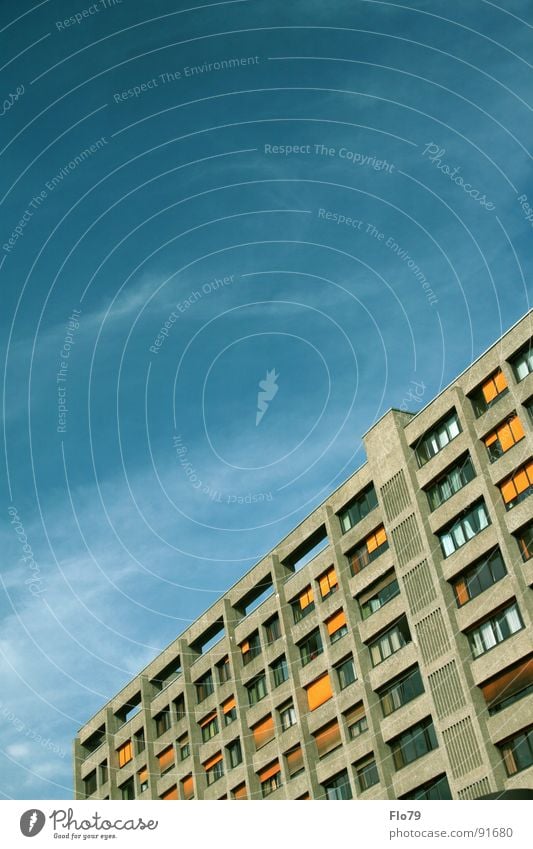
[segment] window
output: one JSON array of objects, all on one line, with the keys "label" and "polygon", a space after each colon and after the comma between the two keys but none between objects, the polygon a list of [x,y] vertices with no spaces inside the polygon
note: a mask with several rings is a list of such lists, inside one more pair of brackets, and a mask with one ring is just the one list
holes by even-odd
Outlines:
[{"label": "window", "polygon": [[248,692],[249,704],[251,706],[255,705],[267,695],[266,678],[264,674],[262,674],[249,683],[245,685]]},{"label": "window", "polygon": [[325,783],[322,786],[327,800],[349,800],[353,798],[347,770],[343,770]]},{"label": "window", "polygon": [[162,794],[160,797],[161,800],[178,800],[178,792],[177,787],[178,786],[174,785]]},{"label": "window", "polygon": [[118,788],[121,794],[121,800],[131,800],[135,799],[135,794],[134,781],[133,777],[132,777]]},{"label": "window", "polygon": [[224,774],[223,756],[219,751],[202,764],[205,772],[208,787],[221,778]]},{"label": "window", "polygon": [[97,776],[96,769],[91,772],[83,779],[84,783],[84,791],[86,796],[90,796],[96,792],[97,786]]},{"label": "window", "polygon": [[490,524],[490,521],[483,499],[470,508],[459,518],[454,520],[453,524],[446,529],[441,531],[438,535],[442,551],[445,558],[448,557],[474,537]]},{"label": "window", "polygon": [[347,729],[349,738],[351,739],[355,739],[368,730],[368,723],[363,703],[361,702],[351,708],[343,714]]},{"label": "window", "polygon": [[510,510],[530,495],[533,490],[533,462],[531,460],[513,472],[513,474],[499,485],[500,491],[507,510]]},{"label": "window", "polygon": [[157,755],[158,764],[159,766],[161,776],[162,775],[169,770],[174,766],[174,749],[173,745],[170,745]]},{"label": "window", "polygon": [[131,761],[133,759],[132,744],[130,739],[117,749],[119,768],[121,768]]},{"label": "window", "polygon": [[533,348],[529,342],[527,347],[512,358],[511,363],[517,382],[521,382],[527,375],[533,371]]},{"label": "window", "polygon": [[432,483],[426,491],[429,504],[431,511],[435,510],[470,482],[476,476],[470,456],[468,454]]},{"label": "window", "polygon": [[246,640],[240,645],[243,665],[245,666],[261,653],[261,647],[259,633],[256,631]]},{"label": "window", "polygon": [[361,594],[358,598],[361,613],[363,620],[374,614],[382,607],[394,598],[400,593],[399,585],[394,573],[392,572],[383,577],[380,581],[374,584],[365,592]]},{"label": "window", "polygon": [[264,626],[266,639],[267,644],[271,644],[281,637],[281,629],[279,617],[277,614],[269,620]]},{"label": "window", "polygon": [[211,670],[210,670],[195,682],[197,700],[197,704],[203,701],[214,692],[213,675]]},{"label": "window", "polygon": [[508,775],[511,776],[529,767],[533,764],[533,726],[532,726],[500,746],[505,767]]},{"label": "window", "polygon": [[314,597],[312,588],[309,586],[301,593],[295,602],[291,602],[294,618],[294,622],[297,623],[315,609]]},{"label": "window", "polygon": [[232,798],[236,800],[245,800],[248,798],[247,795],[246,784],[242,783],[232,790],[231,793]]},{"label": "window", "polygon": [[393,759],[396,770],[400,769],[438,747],[436,736],[432,720],[429,716],[428,718],[407,730],[389,744],[392,751]]},{"label": "window", "polygon": [[222,709],[224,718],[224,722],[225,726],[229,725],[232,722],[237,719],[237,713],[236,702],[234,696],[232,696],[222,703]]},{"label": "window", "polygon": [[424,687],[418,666],[415,666],[388,684],[378,692],[384,716],[389,715],[411,701],[424,692]]},{"label": "window", "polygon": [[286,753],[285,756],[289,779],[291,779],[298,775],[304,770],[303,755],[302,749],[300,743]]},{"label": "window", "polygon": [[190,755],[190,745],[189,741],[188,734],[184,734],[177,740],[180,761],[186,760]]},{"label": "window", "polygon": [[400,798],[406,800],[451,800],[452,796],[446,775],[442,774],[406,794]]},{"label": "window", "polygon": [[187,716],[186,712],[184,695],[182,694],[175,699],[174,703],[176,714],[176,718],[178,722],[179,722]]},{"label": "window", "polygon": [[256,750],[258,750],[275,738],[275,730],[273,718],[269,713],[266,717],[252,727],[252,731]]},{"label": "window", "polygon": [[295,709],[292,702],[279,708],[278,712],[279,714],[281,726],[283,731],[287,730],[292,726],[296,724],[297,719]]},{"label": "window", "polygon": [[332,565],[325,573],[318,578],[319,589],[322,600],[326,599],[338,589],[338,581],[335,569]]},{"label": "window", "polygon": [[347,553],[348,560],[352,574],[355,575],[365,568],[379,556],[388,549],[388,543],[386,533],[383,526],[381,526],[366,538],[363,542]]},{"label": "window", "polygon": [[505,377],[499,368],[473,392],[470,396],[475,415],[479,417],[504,396],[508,390],[508,386]]},{"label": "window", "polygon": [[139,770],[138,773],[139,792],[142,793],[147,790],[149,785],[148,776],[148,770],[146,766]]},{"label": "window", "polygon": [[136,754],[140,754],[144,750],[146,745],[145,740],[144,727],[134,734],[135,750]]},{"label": "window", "polygon": [[338,720],[334,720],[313,733],[319,759],[324,757],[342,745],[339,725]]},{"label": "window", "polygon": [[334,643],[348,633],[348,628],[345,615],[343,610],[340,610],[331,617],[326,620],[325,624],[332,644]]},{"label": "window", "polygon": [[515,602],[502,610],[496,615],[488,619],[467,633],[473,657],[477,658],[522,629],[524,627],[517,604]]},{"label": "window", "polygon": [[219,731],[218,719],[216,710],[208,715],[198,723],[201,729],[202,739],[204,743],[214,737]]},{"label": "window", "polygon": [[170,711],[168,707],[157,715],[154,718],[156,737],[159,737],[169,729],[171,724]]},{"label": "window", "polygon": [[376,640],[369,645],[369,649],[372,663],[374,667],[412,641],[407,621],[404,615],[399,621],[387,630]]},{"label": "window", "polygon": [[457,415],[454,409],[453,413],[422,438],[416,448],[416,454],[420,468],[437,454],[451,441],[459,435],[461,431]]},{"label": "window", "polygon": [[336,672],[339,685],[339,688],[342,690],[356,681],[357,677],[353,660],[353,657],[350,655],[334,666]]},{"label": "window", "polygon": [[519,661],[481,685],[481,689],[487,705],[489,716],[497,713],[524,697],[533,692],[533,654],[527,658]]},{"label": "window", "polygon": [[281,768],[279,762],[276,760],[268,766],[261,770],[258,774],[259,781],[261,785],[261,790],[263,798],[267,797],[281,787]]},{"label": "window", "polygon": [[226,747],[227,749],[229,764],[232,769],[236,767],[241,764],[243,759],[242,754],[242,750],[241,746],[240,739],[237,738]]},{"label": "window", "polygon": [[289,676],[287,663],[285,655],[281,655],[275,662],[271,664],[273,683],[274,688],[278,687],[287,680]]},{"label": "window", "polygon": [[333,693],[330,680],[328,673],[325,673],[305,688],[307,694],[309,711],[313,711],[331,698],[333,697]]},{"label": "window", "polygon": [[219,682],[222,684],[228,682],[231,677],[231,668],[229,658],[227,655],[222,661],[217,664]]},{"label": "window", "polygon": [[317,628],[303,641],[299,644],[299,648],[302,665],[304,666],[317,657],[322,653],[323,649],[322,643],[319,631]]},{"label": "window", "polygon": [[190,774],[181,780],[181,798],[185,800],[189,800],[194,798],[194,780],[192,774]]},{"label": "window", "polygon": [[533,556],[533,522],[529,522],[529,523],[516,532],[516,538],[519,546],[523,561],[526,562]]},{"label": "window", "polygon": [[462,606],[500,580],[508,573],[501,555],[499,547],[474,564],[453,582],[453,586],[458,607]]},{"label": "window", "polygon": [[360,789],[363,792],[378,783],[379,783],[379,775],[373,753],[355,764],[356,773],[358,778]]},{"label": "window", "polygon": [[342,530],[345,534],[349,530],[356,524],[368,515],[373,509],[377,507],[377,499],[375,490],[373,484],[365,489],[363,493],[358,496],[352,501],[338,514]]},{"label": "window", "polygon": [[109,761],[105,760],[99,765],[100,775],[100,784],[102,785],[107,782],[109,777],[108,762]]},{"label": "window", "polygon": [[498,459],[513,446],[525,437],[525,433],[520,420],[517,414],[513,413],[493,431],[484,437],[483,441],[487,450],[490,462],[494,462]]}]

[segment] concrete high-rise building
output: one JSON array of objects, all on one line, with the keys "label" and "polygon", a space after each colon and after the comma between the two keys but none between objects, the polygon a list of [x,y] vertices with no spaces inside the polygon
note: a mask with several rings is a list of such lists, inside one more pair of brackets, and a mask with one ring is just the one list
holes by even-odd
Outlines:
[{"label": "concrete high-rise building", "polygon": [[496,791],[533,787],[533,645],[531,632],[533,569],[533,319],[531,311],[418,414],[391,409],[364,436],[367,462],[105,706],[80,731],[75,742],[75,793],[77,798],[144,799],[473,799]]}]

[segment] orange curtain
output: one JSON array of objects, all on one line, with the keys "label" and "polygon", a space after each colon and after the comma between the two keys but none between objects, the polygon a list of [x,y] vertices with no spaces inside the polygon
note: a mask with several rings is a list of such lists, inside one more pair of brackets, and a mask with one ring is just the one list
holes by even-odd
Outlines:
[{"label": "orange curtain", "polygon": [[225,714],[229,713],[232,709],[236,707],[236,703],[234,695],[228,699],[222,704],[223,713]]},{"label": "orange curtain", "polygon": [[335,614],[326,621],[326,625],[328,633],[330,636],[337,632],[341,628],[347,624],[345,615],[342,609]]},{"label": "orange curtain", "polygon": [[236,800],[242,800],[247,799],[247,795],[246,784],[242,784],[233,791],[233,798]]},{"label": "orange curtain", "polygon": [[460,578],[454,585],[454,588],[457,601],[460,607],[461,606],[466,603],[469,599],[466,583],[464,578]]},{"label": "orange curtain", "polygon": [[300,744],[294,749],[287,753],[286,757],[289,774],[291,777],[303,769],[303,754]]},{"label": "orange curtain", "polygon": [[308,701],[308,707],[310,711],[314,710],[331,698],[333,695],[329,674],[326,673],[311,684],[306,688]]},{"label": "orange curtain", "polygon": [[314,734],[319,759],[334,749],[341,744],[341,740],[339,724],[337,720],[325,726]]},{"label": "orange curtain", "polygon": [[273,763],[261,770],[258,774],[259,781],[262,783],[266,781],[274,776],[282,770],[278,761],[274,761]]},{"label": "orange curtain", "polygon": [[223,758],[222,752],[218,752],[202,764],[206,771],[207,771],[220,762]]},{"label": "orange curtain", "polygon": [[310,604],[314,601],[313,592],[312,587],[308,587],[300,594],[299,598],[300,608],[303,610]]},{"label": "orange curtain", "polygon": [[269,715],[252,728],[256,748],[258,749],[274,738],[274,721],[272,715]]},{"label": "orange curtain", "polygon": [[499,394],[507,388],[507,382],[503,373],[500,369],[493,377],[495,386],[496,386],[497,394]]},{"label": "orange curtain", "polygon": [[525,433],[521,422],[519,417],[517,415],[510,419],[509,424],[515,443],[525,437]]},{"label": "orange curtain", "polygon": [[147,767],[145,767],[138,771],[138,777],[139,781],[141,784],[147,781],[148,779],[148,771]]},{"label": "orange curtain", "polygon": [[161,800],[178,800],[178,795],[177,786],[173,786],[162,794]]},{"label": "orange curtain", "polygon": [[120,768],[132,760],[133,756],[131,739],[119,747],[117,751],[118,755],[119,765]]},{"label": "orange curtain", "polygon": [[513,695],[533,683],[533,656],[501,673],[495,678],[481,685],[481,689],[487,705]]},{"label": "orange curtain", "polygon": [[216,719],[217,715],[216,711],[214,711],[211,713],[203,719],[198,723],[200,727],[200,728],[204,728],[206,726],[215,719]]},{"label": "orange curtain", "polygon": [[156,756],[158,759],[160,769],[162,770],[171,764],[174,760],[174,750],[173,746],[171,746]]},{"label": "orange curtain", "polygon": [[193,777],[194,776],[190,775],[182,779],[182,791],[183,799],[187,800],[192,798],[194,794],[194,786]]},{"label": "orange curtain", "polygon": [[329,570],[318,579],[319,583],[320,591],[322,597],[327,596],[333,588],[338,585],[338,580],[336,574],[335,568],[332,566]]}]

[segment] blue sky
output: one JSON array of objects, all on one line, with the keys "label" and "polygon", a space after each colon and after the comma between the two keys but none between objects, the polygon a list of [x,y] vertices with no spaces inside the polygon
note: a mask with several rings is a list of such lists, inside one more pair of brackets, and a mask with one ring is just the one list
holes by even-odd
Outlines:
[{"label": "blue sky", "polygon": [[[71,794],[71,739],[97,709],[365,460],[360,437],[390,406],[400,406],[417,380],[425,404],[528,309],[532,234],[525,203],[533,204],[529,142],[532,135],[531,5],[525,0],[397,3],[366,0],[291,3],[260,0],[212,3],[47,1],[0,6],[0,36],[3,46],[0,172],[3,382],[2,523],[0,770],[4,798],[69,798]],[[259,385],[274,368],[277,390],[256,425]]]}]

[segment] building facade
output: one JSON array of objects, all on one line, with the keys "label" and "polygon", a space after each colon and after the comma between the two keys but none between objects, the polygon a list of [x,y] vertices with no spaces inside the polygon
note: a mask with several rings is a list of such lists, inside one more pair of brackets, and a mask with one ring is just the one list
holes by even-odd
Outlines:
[{"label": "building facade", "polygon": [[473,799],[498,791],[533,787],[533,642],[532,638],[533,530],[533,435],[533,310],[418,414],[389,410],[364,437],[367,462],[86,724],[75,740],[75,796],[80,799]]}]

